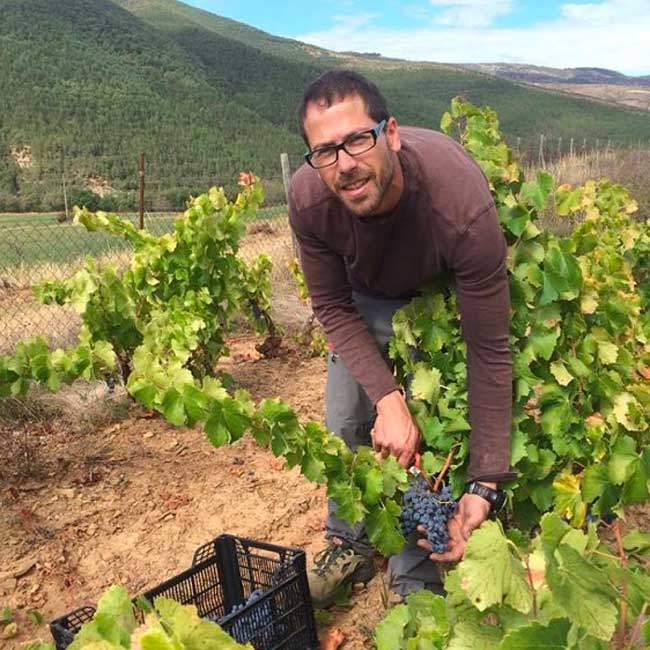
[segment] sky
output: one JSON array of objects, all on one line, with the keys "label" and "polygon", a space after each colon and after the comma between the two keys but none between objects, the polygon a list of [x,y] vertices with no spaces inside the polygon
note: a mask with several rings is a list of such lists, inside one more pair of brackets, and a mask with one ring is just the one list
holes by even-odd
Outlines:
[{"label": "sky", "polygon": [[336,51],[376,52],[388,57],[449,63],[483,63],[494,62],[521,63],[559,68],[576,67],[602,67],[633,75],[650,74],[650,0],[597,0],[565,2],[549,0],[324,0],[275,2],[267,0],[182,0],[187,3],[226,17],[240,21],[276,35],[292,38]]}]

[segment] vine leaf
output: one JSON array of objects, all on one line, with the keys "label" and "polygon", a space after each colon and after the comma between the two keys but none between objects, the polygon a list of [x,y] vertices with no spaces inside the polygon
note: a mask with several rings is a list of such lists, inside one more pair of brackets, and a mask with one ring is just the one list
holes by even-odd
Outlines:
[{"label": "vine leaf", "polygon": [[483,611],[492,606],[506,603],[514,609],[526,614],[532,609],[532,596],[526,580],[525,569],[521,561],[512,554],[500,525],[496,522],[488,521],[472,533],[467,545],[464,558],[458,568],[462,587],[468,598],[478,610]]},{"label": "vine leaf", "polygon": [[561,543],[557,548],[551,561],[547,565],[546,580],[556,601],[565,611],[568,618],[574,623],[580,626],[590,634],[602,640],[610,640],[615,631],[617,622],[617,606],[613,603],[618,602],[619,596],[617,592],[610,584],[606,573],[593,564],[568,544]]},{"label": "vine leaf", "polygon": [[562,618],[553,620],[547,625],[543,625],[537,622],[516,629],[507,633],[502,640],[499,650],[564,650],[568,647],[567,638],[571,624],[567,619]]},{"label": "vine leaf", "polygon": [[381,553],[387,556],[393,555],[400,552],[404,545],[405,541],[400,531],[399,521],[400,507],[392,501],[386,500],[384,504],[369,510],[365,520],[366,529],[370,540]]},{"label": "vine leaf", "polygon": [[481,623],[461,621],[454,626],[454,634],[448,646],[447,650],[499,650],[502,633],[499,628]]}]

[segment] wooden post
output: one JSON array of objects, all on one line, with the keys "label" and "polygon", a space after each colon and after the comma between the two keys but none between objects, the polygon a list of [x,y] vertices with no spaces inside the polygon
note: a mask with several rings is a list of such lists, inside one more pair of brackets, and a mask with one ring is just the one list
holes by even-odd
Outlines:
[{"label": "wooden post", "polygon": [[139,226],[142,231],[144,228],[144,208],[145,186],[145,156],[144,152],[140,152],[139,173]]},{"label": "wooden post", "polygon": [[539,156],[538,165],[542,168],[546,167],[545,166],[544,155],[543,151],[544,143],[544,135],[540,134]]},{"label": "wooden post", "polygon": [[67,195],[65,172],[63,172],[62,176],[63,190],[64,202],[65,214],[65,218],[66,222],[69,221],[69,211]]},{"label": "wooden post", "polygon": [[562,148],[562,137],[560,136],[559,135],[558,144],[557,158],[558,160],[561,158]]},{"label": "wooden post", "polygon": [[[287,153],[281,153],[281,162],[282,174],[287,210],[289,205],[289,190],[291,174],[289,160]],[[295,234],[291,228],[292,246],[294,255],[299,261],[299,252],[298,243]]]}]

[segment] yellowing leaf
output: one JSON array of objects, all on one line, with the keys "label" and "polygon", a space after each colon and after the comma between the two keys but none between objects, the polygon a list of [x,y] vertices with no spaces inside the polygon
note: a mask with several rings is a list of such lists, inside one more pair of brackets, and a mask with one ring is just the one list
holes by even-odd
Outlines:
[{"label": "yellowing leaf", "polygon": [[568,519],[571,519],[572,526],[582,526],[586,513],[586,505],[583,501],[580,488],[581,480],[578,476],[566,473],[555,479],[553,483],[553,487],[555,494],[555,501],[556,511]]},{"label": "yellowing leaf", "polygon": [[551,373],[557,381],[561,386],[567,386],[575,378],[571,374],[567,369],[564,363],[558,361],[551,363],[550,369]]},{"label": "yellowing leaf", "polygon": [[598,356],[601,362],[606,365],[612,364],[616,362],[618,355],[618,347],[614,344],[610,342],[606,341],[598,341]]},{"label": "yellowing leaf", "polygon": [[628,417],[630,405],[639,405],[633,395],[627,392],[623,392],[615,397],[614,402],[613,414],[616,421],[627,430],[632,431],[638,430],[640,428],[633,423],[632,423]]},{"label": "yellowing leaf", "polygon": [[581,311],[585,314],[593,314],[596,310],[599,304],[598,297],[595,291],[588,291],[582,296],[581,301]]}]

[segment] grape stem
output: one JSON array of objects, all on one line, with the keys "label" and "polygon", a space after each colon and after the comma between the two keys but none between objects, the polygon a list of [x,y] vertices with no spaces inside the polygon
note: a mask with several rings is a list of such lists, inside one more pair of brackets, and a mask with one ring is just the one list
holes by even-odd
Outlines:
[{"label": "grape stem", "polygon": [[455,450],[459,447],[461,443],[455,443],[451,448],[448,454],[444,464],[441,470],[437,476],[433,485],[433,491],[438,493],[441,484],[452,462],[454,455]]}]

